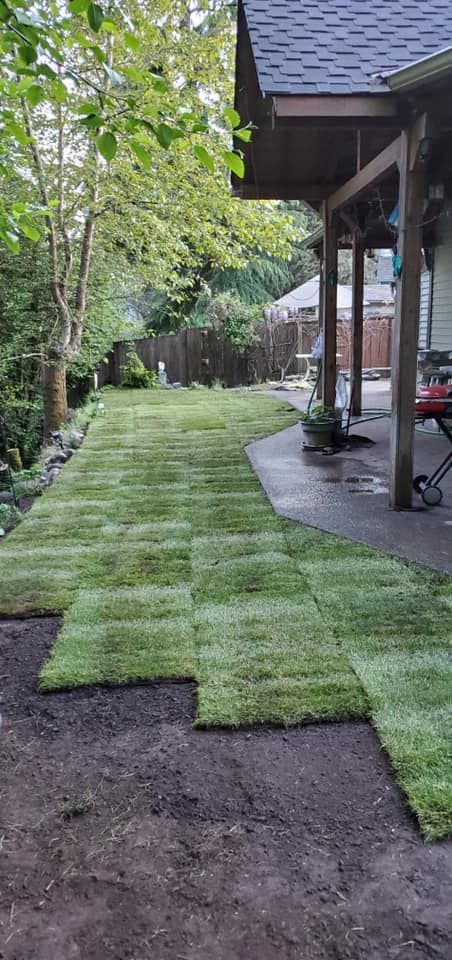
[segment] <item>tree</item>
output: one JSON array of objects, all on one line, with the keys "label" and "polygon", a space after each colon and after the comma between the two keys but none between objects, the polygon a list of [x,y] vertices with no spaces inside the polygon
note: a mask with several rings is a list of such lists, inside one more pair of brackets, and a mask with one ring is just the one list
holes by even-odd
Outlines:
[{"label": "tree", "polygon": [[[41,236],[35,218],[42,212],[48,251],[48,282],[57,322],[47,348],[43,376],[45,432],[55,429],[67,416],[66,367],[80,352],[87,307],[87,297],[98,218],[108,212],[116,227],[120,213],[116,178],[113,202],[107,197],[120,141],[127,145],[127,159],[142,171],[155,174],[160,153],[177,141],[215,179],[215,159],[200,142],[210,126],[198,118],[207,111],[199,81],[205,58],[202,34],[183,25],[188,11],[186,3],[137,3],[109,5],[107,15],[99,5],[85,0],[69,0],[70,16],[65,16],[63,4],[42,0],[27,14],[24,1],[8,4],[0,0],[0,20],[3,26],[3,55],[0,86],[10,99],[3,113],[4,130],[11,138],[3,170],[7,185],[11,187],[10,169],[22,173],[25,184],[36,183],[33,200],[18,200],[14,191],[3,190],[4,219],[0,221],[0,235],[14,253],[19,251],[19,230],[37,242]],[[243,164],[239,152],[225,148],[225,131],[239,139],[248,139],[249,131],[240,129],[240,120],[233,110],[224,110],[225,127],[214,138],[223,161],[240,176]],[[199,74],[195,84],[188,74],[198,68]],[[183,44],[184,30],[194,42]],[[132,30],[124,29],[124,23],[130,22]],[[188,90],[181,96],[181,84]],[[129,64],[132,52],[136,63]]]}]

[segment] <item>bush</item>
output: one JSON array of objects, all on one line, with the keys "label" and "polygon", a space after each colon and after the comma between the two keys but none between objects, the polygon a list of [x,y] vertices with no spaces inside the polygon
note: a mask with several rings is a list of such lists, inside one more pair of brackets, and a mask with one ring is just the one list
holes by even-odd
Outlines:
[{"label": "bush", "polygon": [[15,507],[5,503],[0,503],[0,536],[4,536],[7,531],[6,528],[11,528],[21,520],[21,512]]},{"label": "bush", "polygon": [[16,394],[0,386],[1,404],[0,429],[0,457],[6,460],[8,449],[18,447],[23,463],[26,467],[33,463],[38,453],[42,440],[42,401],[40,397],[29,400],[20,399]]},{"label": "bush", "polygon": [[156,371],[148,371],[134,349],[130,349],[126,356],[126,362],[121,368],[123,374],[122,385],[125,388],[149,388],[153,389],[159,386],[159,379]]},{"label": "bush", "polygon": [[214,328],[218,329],[238,350],[243,350],[254,341],[256,325],[262,320],[262,306],[251,306],[241,302],[237,297],[227,293],[223,293],[215,297],[211,302],[209,310],[209,317]]}]

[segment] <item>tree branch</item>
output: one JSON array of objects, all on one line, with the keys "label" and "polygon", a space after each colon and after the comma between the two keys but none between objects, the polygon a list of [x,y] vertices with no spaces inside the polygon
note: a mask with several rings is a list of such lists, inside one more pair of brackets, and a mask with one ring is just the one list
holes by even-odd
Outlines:
[{"label": "tree branch", "polygon": [[[62,106],[58,101],[57,108],[58,140],[57,148],[58,158],[58,222],[63,244],[64,252],[64,269],[62,277],[62,281],[65,299],[67,300],[67,287],[72,268],[73,259],[71,242],[67,231],[65,219],[65,193],[64,170],[64,120]],[[59,76],[62,70],[59,68]]]},{"label": "tree branch", "polygon": [[50,289],[53,300],[57,307],[60,323],[58,333],[58,340],[54,347],[57,352],[65,351],[70,339],[70,320],[67,301],[62,293],[59,270],[57,234],[54,221],[49,211],[49,196],[46,183],[45,173],[37,140],[33,133],[29,108],[26,100],[21,100],[27,135],[30,139],[30,150],[36,171],[39,190],[43,204],[47,209],[45,220],[47,231],[50,262]]}]

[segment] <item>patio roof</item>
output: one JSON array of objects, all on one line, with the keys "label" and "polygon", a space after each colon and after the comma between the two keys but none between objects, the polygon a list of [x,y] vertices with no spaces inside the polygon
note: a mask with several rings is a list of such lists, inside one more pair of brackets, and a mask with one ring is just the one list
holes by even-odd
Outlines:
[{"label": "patio roof", "polygon": [[[393,334],[393,412],[391,434],[391,506],[401,509],[411,506],[418,319],[422,247],[435,245],[435,223],[452,196],[452,54],[452,6],[449,0],[381,0],[369,8],[360,0],[239,0],[236,84],[236,105],[243,122],[251,121],[255,128],[251,142],[243,145],[246,174],[243,181],[233,181],[242,198],[301,199],[322,213],[323,225],[321,303],[323,326],[322,395],[325,405],[334,406],[336,371],[336,316],[338,247],[351,246],[353,251],[352,363],[353,413],[361,409],[364,249],[397,247],[399,270]],[[392,214],[396,203],[399,209],[396,227]]]},{"label": "patio roof", "polygon": [[[232,179],[235,190],[243,199],[302,199],[317,209],[336,189],[393,142],[411,109],[409,88],[406,94],[390,89],[410,63],[435,65],[440,50],[442,70],[447,70],[448,56],[444,67],[444,47],[452,42],[452,6],[449,0],[382,0],[373,8],[366,8],[361,0],[239,0],[235,105],[244,122],[252,122],[256,127],[251,144],[240,144],[247,161],[244,180]],[[398,179],[394,169],[379,192],[379,201],[390,204],[397,199]],[[431,90],[425,96],[435,111],[441,102],[441,91]],[[388,244],[388,236],[375,237],[383,246]]]},{"label": "patio roof", "polygon": [[[244,9],[255,61],[260,89],[263,94],[356,94],[376,92],[372,75],[384,71],[392,71],[425,57],[452,42],[452,6],[449,0],[381,0],[373,5],[357,0],[310,0],[309,4],[296,0],[243,0]],[[429,28],[420,30],[419,24],[427,22]]]}]

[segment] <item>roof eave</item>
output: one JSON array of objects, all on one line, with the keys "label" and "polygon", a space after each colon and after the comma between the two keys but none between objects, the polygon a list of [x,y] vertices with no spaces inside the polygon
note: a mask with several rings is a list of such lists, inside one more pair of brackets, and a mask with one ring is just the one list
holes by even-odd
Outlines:
[{"label": "roof eave", "polygon": [[433,54],[393,71],[379,74],[377,79],[383,80],[392,92],[398,93],[434,81],[440,80],[452,72],[452,47],[448,47]]}]

